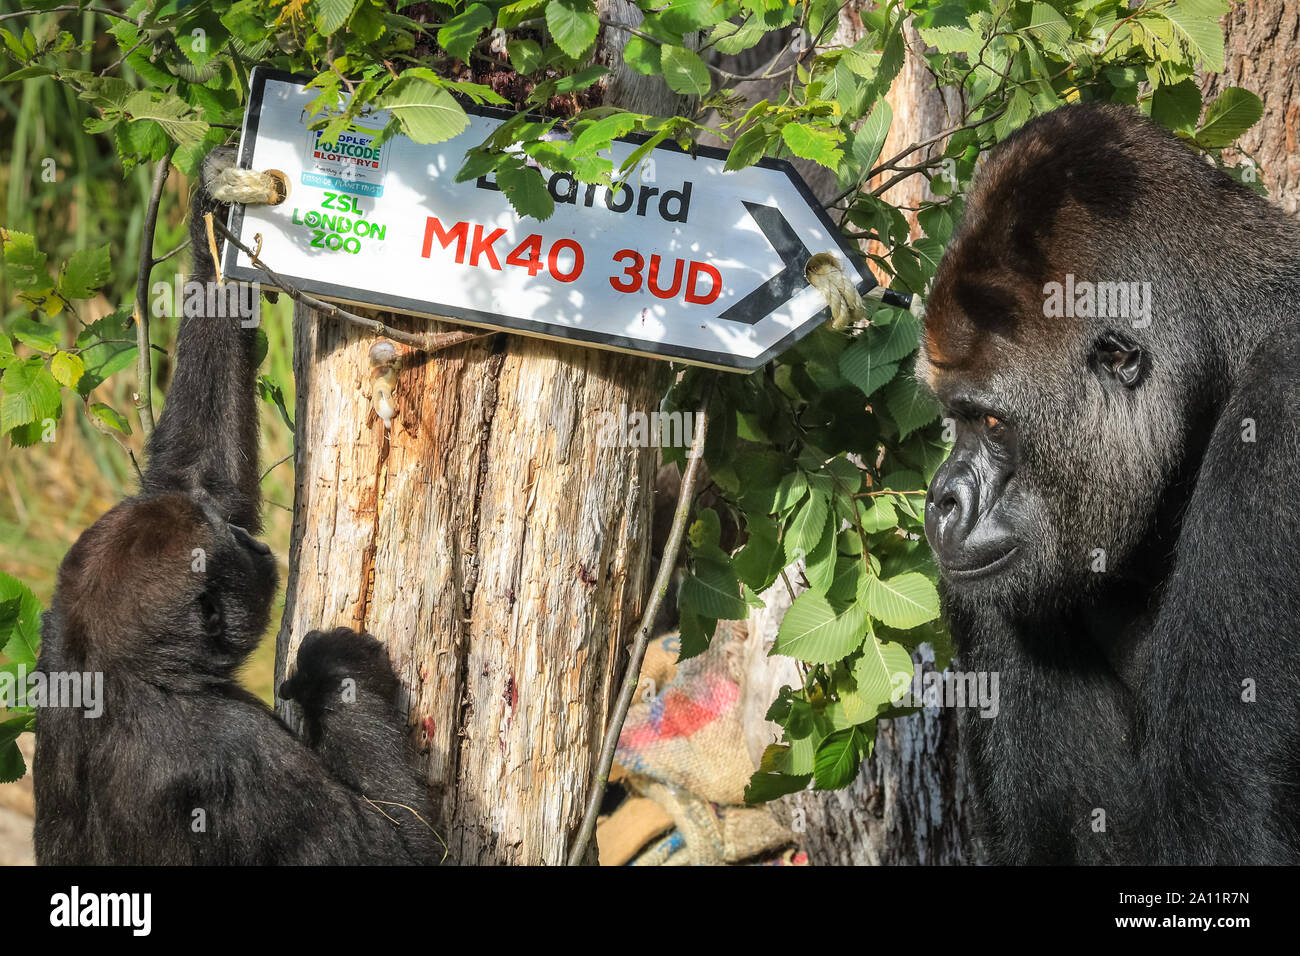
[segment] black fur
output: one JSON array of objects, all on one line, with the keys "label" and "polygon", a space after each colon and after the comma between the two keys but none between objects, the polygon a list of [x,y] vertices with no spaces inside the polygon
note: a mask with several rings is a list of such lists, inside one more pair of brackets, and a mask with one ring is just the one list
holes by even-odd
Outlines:
[{"label": "black fur", "polygon": [[[79,710],[44,707],[37,714],[35,850],[41,864],[406,864],[439,862],[444,852],[434,831],[428,793],[409,767],[396,678],[379,641],[344,629],[307,635],[288,692],[303,708],[310,739],[299,740],[265,705],[238,687],[235,675],[266,629],[276,584],[275,558],[248,530],[259,527],[258,429],[254,396],[253,331],[241,329],[239,318],[187,313],[180,327],[176,376],[152,441],[141,491],[104,515],[71,547],[60,568],[54,601],[45,618],[39,668],[45,672],[101,672],[104,680],[103,715],[89,719]],[[193,207],[191,229],[198,282],[211,283],[215,275],[200,215],[213,205],[202,186]],[[207,166],[205,179],[214,172],[228,155]]]},{"label": "black fur", "polygon": [[[967,669],[1000,672],[1000,709],[993,720],[967,714],[964,733],[990,853],[999,862],[1300,863],[1300,468],[1300,230],[1297,223],[1208,164],[1172,136],[1125,107],[1077,106],[1035,119],[993,152],[967,200],[967,212],[934,280],[918,371],[958,423],[958,446],[932,482],[926,527],[942,569],[944,606]],[[1044,313],[1045,285],[1068,274],[1085,282],[1150,281],[1152,309],[1147,326],[1114,317],[1051,317]]]}]

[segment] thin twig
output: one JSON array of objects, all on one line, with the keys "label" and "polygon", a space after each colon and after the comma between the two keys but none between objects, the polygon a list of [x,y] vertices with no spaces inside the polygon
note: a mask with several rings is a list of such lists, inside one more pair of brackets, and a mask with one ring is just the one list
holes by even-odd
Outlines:
[{"label": "thin twig", "polygon": [[688,461],[679,489],[679,498],[668,541],[665,546],[649,601],[637,629],[615,707],[605,734],[583,820],[571,848],[567,863],[571,866],[581,865],[595,832],[598,817],[621,733],[637,687],[654,620],[669,587],[691,511],[694,488],[702,460],[708,421],[707,411],[714,381],[710,378],[704,390],[700,409],[696,414],[696,426]]},{"label": "thin twig", "polygon": [[167,253],[153,259],[153,265],[156,266],[166,261],[179,253],[189,246],[191,240],[187,237],[181,243]]},{"label": "thin twig", "polygon": [[130,56],[152,38],[147,31],[142,31],[142,36],[136,44],[125,52],[116,60],[98,73],[100,77],[106,76],[124,62]]},{"label": "thin twig", "polygon": [[261,476],[259,482],[264,480],[280,465],[288,461],[294,457],[295,452],[290,452],[267,468]]},{"label": "thin twig", "polygon": [[267,276],[271,283],[294,300],[319,312],[326,317],[349,322],[423,352],[435,352],[497,333],[492,331],[472,332],[462,331],[443,333],[412,333],[390,327],[379,320],[361,316],[305,293],[286,281],[265,264],[255,252],[243,243],[222,223],[214,218],[212,222],[213,227],[238,249],[247,255],[254,266]]},{"label": "thin twig", "polygon": [[153,245],[162,191],[168,177],[172,155],[177,148],[174,143],[156,166],[141,239],[140,262],[137,277],[135,312],[137,348],[137,392],[135,403],[144,442],[148,443],[154,428],[151,388],[152,384],[148,303],[149,279],[154,264]]},{"label": "thin twig", "polygon": [[26,10],[4,14],[0,14],[0,22],[13,18],[48,13],[77,11],[98,14],[124,21],[138,26],[136,19],[119,12],[102,8],[82,7],[76,4],[68,4],[50,8]]}]

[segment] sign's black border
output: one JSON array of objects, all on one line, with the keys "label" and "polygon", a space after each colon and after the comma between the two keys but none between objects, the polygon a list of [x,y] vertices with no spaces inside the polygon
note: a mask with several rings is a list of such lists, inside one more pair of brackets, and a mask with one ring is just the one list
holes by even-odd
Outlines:
[{"label": "sign's black border", "polygon": [[[831,317],[827,306],[757,357],[748,358],[710,350],[664,346],[611,334],[570,328],[466,308],[447,306],[432,314],[429,302],[375,292],[366,301],[355,299],[356,289],[288,274],[279,274],[300,290],[345,304],[389,310],[421,317],[445,317],[458,323],[634,353],[746,374],[760,368]],[[861,253],[848,243],[793,165],[789,161],[764,157],[754,165],[783,172],[812,209],[841,252],[864,276],[856,287],[864,295],[877,284]],[[267,79],[304,85],[312,78],[257,66],[250,77],[250,94],[240,141],[239,166],[250,167]],[[229,278],[248,282],[265,280],[265,275],[254,267],[237,266],[238,250],[227,242],[223,272]],[[656,149],[726,161],[727,150],[701,144],[689,152],[667,140]],[[506,120],[516,114],[508,110],[463,103],[467,113]],[[234,205],[227,223],[232,233],[242,238],[244,206]],[[650,137],[644,133],[620,138],[623,142],[642,144]]]}]

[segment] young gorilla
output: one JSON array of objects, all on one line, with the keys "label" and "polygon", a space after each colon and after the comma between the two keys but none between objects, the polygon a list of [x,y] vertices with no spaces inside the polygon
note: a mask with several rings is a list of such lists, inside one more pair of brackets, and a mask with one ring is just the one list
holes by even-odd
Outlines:
[{"label": "young gorilla", "polygon": [[[55,597],[43,623],[42,672],[103,672],[103,716],[90,720],[74,709],[43,708],[37,715],[35,850],[41,864],[436,864],[442,857],[426,790],[408,766],[404,730],[397,712],[399,683],[377,640],[345,629],[308,635],[299,652],[296,674],[281,690],[305,712],[306,744],[298,739],[266,706],[236,685],[235,673],[266,629],[277,577],[274,557],[251,533],[259,529],[258,437],[252,352],[255,332],[235,318],[187,314],[180,326],[176,372],[165,409],[149,447],[149,462],[139,494],[120,503],[82,534],[60,566]],[[191,235],[197,281],[209,290],[216,278],[201,215],[214,206],[206,186],[233,154],[210,157],[192,210]]]},{"label": "young gorilla", "polygon": [[[1293,863],[1300,859],[1300,586],[1300,322],[1300,226],[1129,108],[1091,105],[1067,108],[1028,123],[991,154],[968,198],[965,219],[934,280],[918,369],[957,424],[956,447],[931,481],[925,527],[942,572],[944,605],[967,669],[1000,672],[1000,711],[993,720],[970,716],[963,727],[988,847],[998,862]],[[1107,283],[1142,283],[1126,299]]]}]

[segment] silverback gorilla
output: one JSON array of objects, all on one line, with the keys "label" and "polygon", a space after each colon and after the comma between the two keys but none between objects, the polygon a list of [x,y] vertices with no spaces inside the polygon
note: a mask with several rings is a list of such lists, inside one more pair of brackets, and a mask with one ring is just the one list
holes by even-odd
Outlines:
[{"label": "silverback gorilla", "polygon": [[[175,378],[151,444],[141,491],[104,515],[79,538],[60,565],[53,605],[45,617],[39,667],[44,672],[102,672],[105,686],[103,716],[90,720],[74,709],[41,708],[37,716],[35,850],[41,864],[286,864],[437,863],[443,855],[432,821],[427,792],[408,766],[405,734],[397,710],[398,683],[383,647],[373,638],[344,629],[308,635],[281,696],[298,701],[304,713],[305,741],[300,740],[262,703],[238,687],[234,674],[266,630],[277,572],[270,549],[252,536],[260,526],[254,335],[237,317],[187,313],[179,329]],[[231,157],[226,151],[209,159],[190,217],[196,280],[209,290],[216,276],[201,220],[214,205],[205,185]]]},{"label": "silverback gorilla", "polygon": [[1019,863],[1293,863],[1300,859],[1300,283],[1300,226],[1129,108],[1086,104],[1034,119],[991,153],[968,198],[966,214],[932,284],[918,369],[957,426],[955,448],[931,481],[925,528],[941,570],[944,607],[967,669],[1000,672],[1000,710],[996,719],[969,718],[962,729],[991,859]]}]

